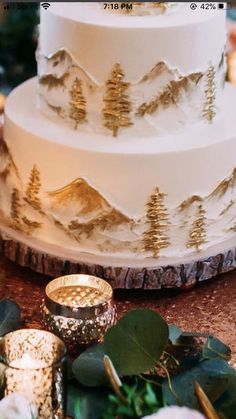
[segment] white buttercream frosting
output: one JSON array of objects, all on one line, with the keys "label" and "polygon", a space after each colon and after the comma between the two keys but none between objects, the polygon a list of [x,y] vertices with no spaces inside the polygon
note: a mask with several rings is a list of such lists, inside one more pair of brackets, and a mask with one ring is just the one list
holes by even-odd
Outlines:
[{"label": "white buttercream frosting", "polygon": [[235,88],[227,86],[223,99],[225,23],[225,13],[217,10],[191,10],[187,2],[171,12],[141,16],[117,13],[107,13],[98,4],[82,3],[52,3],[47,12],[42,9],[39,48],[37,52],[38,66],[38,84],[34,78],[16,88],[7,99],[4,141],[0,146],[0,225],[26,243],[49,252],[79,260],[82,254],[86,258],[105,258],[116,265],[138,263],[142,266],[154,265],[157,260],[172,263],[177,259],[195,258],[221,250],[225,242],[235,242],[236,230],[236,156]]},{"label": "white buttercream frosting", "polygon": [[[114,142],[113,138],[102,135],[96,136],[89,134],[78,135],[76,131],[69,131],[61,122],[56,123],[44,117],[34,106],[35,80],[31,80],[19,87],[10,95],[6,108],[5,140],[18,170],[18,176],[14,168],[9,176],[1,179],[1,212],[6,224],[11,220],[11,191],[16,187],[20,192],[24,215],[31,220],[36,220],[43,225],[31,232],[31,238],[40,240],[49,246],[63,246],[63,251],[84,252],[99,256],[128,259],[136,258],[145,261],[150,254],[142,251],[142,238],[146,227],[147,203],[154,189],[158,187],[165,196],[164,200],[169,220],[168,233],[170,244],[167,248],[161,249],[161,256],[168,260],[178,257],[186,257],[195,253],[195,249],[186,247],[187,241],[200,199],[205,211],[207,241],[201,246],[204,251],[223,242],[235,238],[235,189],[236,145],[235,136],[236,124],[234,116],[235,89],[227,86],[222,118],[217,119],[212,125],[196,124],[192,130],[187,130],[178,135],[172,135],[158,139],[154,137],[147,142],[144,138],[133,138],[129,143],[125,139]],[[35,164],[38,168],[41,183],[39,196],[42,203],[41,212],[34,209],[24,201],[32,169]],[[78,234],[83,225],[90,222],[90,226],[97,219],[98,225],[88,234]],[[180,204],[194,195],[199,196],[188,208],[181,212]],[[216,191],[217,187],[224,179],[227,187]],[[27,98],[19,109],[19,97]],[[89,205],[86,196],[95,204]],[[4,160],[0,169],[4,172]],[[68,226],[72,226],[68,233]]]},{"label": "white buttercream frosting", "polygon": [[[214,111],[213,115],[219,111],[221,105],[222,81],[224,70],[222,59],[225,41],[225,12],[220,10],[203,10],[199,8],[193,12],[190,8],[190,3],[183,4],[173,12],[162,15],[134,16],[106,12],[95,3],[52,3],[50,9],[41,11],[40,44],[38,57],[39,93],[38,107],[46,114],[55,119],[63,118],[68,127],[73,129],[74,121],[70,119],[71,88],[76,77],[80,80],[87,116],[86,121],[76,127],[79,132],[90,132],[112,135],[104,123],[104,99],[107,93],[107,82],[111,77],[115,65],[119,63],[123,73],[123,81],[130,84],[125,92],[131,108],[129,116],[131,123],[129,127],[120,129],[118,134],[126,137],[140,135],[161,135],[166,132],[173,131],[202,120],[206,99],[207,72],[210,66],[214,66],[214,76],[212,92]],[[149,104],[154,100],[161,102],[155,110],[140,117],[139,110],[142,105]],[[187,83],[180,86],[178,95],[170,83],[181,82],[183,77],[187,79]],[[163,93],[173,97],[163,107]],[[61,50],[65,52],[63,59],[58,59],[58,54]]]}]

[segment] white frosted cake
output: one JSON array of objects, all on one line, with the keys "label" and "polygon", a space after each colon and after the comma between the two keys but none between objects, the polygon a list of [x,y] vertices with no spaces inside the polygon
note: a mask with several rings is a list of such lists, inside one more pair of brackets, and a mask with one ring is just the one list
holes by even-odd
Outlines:
[{"label": "white frosted cake", "polygon": [[188,260],[198,260],[205,255],[213,255],[236,244],[236,95],[233,86],[224,86],[225,71],[224,48],[226,40],[225,23],[225,12],[221,10],[190,10],[190,3],[174,3],[133,3],[131,10],[95,3],[51,3],[49,10],[41,9],[41,18],[39,44],[36,55],[38,63],[38,77],[22,84],[9,95],[5,111],[4,140],[1,144],[0,161],[0,215],[1,231],[32,247],[61,257],[115,266],[139,266],[144,267],[171,264]]}]

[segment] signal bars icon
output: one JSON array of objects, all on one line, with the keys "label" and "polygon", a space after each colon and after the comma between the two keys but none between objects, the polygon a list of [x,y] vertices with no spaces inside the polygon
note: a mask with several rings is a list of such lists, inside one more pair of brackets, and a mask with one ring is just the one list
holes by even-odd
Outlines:
[{"label": "signal bars icon", "polygon": [[41,6],[46,10],[50,7],[50,3],[44,2],[45,3],[41,3]]}]

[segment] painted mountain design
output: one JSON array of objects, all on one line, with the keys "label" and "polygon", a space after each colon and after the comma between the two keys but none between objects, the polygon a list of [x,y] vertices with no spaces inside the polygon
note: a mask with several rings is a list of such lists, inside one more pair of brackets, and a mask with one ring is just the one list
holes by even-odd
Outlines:
[{"label": "painted mountain design", "polygon": [[62,188],[52,192],[49,192],[50,206],[52,213],[57,215],[57,217],[63,225],[67,225],[68,230],[76,235],[84,234],[89,237],[95,229],[103,231],[106,230],[111,230],[115,227],[126,224],[132,226],[134,222],[120,211],[112,206],[102,195],[83,178],[79,178]]},{"label": "painted mountain design", "polygon": [[64,88],[66,87],[65,82],[68,78],[69,76],[69,72],[65,72],[61,77],[57,77],[56,75],[52,74],[46,74],[40,77],[39,78],[39,84],[48,88],[48,90],[60,88]]},{"label": "painted mountain design", "polygon": [[[157,130],[165,131],[170,128],[166,121],[166,115],[170,115],[172,122],[172,130],[178,129],[181,123],[186,124],[186,115],[189,123],[203,118],[203,109],[206,104],[205,89],[206,76],[209,69],[205,68],[202,72],[184,73],[164,61],[160,61],[148,71],[135,80],[128,79],[124,72],[123,86],[129,86],[129,105],[122,102],[124,110],[128,113],[130,123],[126,124],[125,114],[122,127],[126,127],[132,130],[132,125],[137,125],[143,134],[144,126],[150,127],[150,132]],[[112,67],[108,73],[105,81],[99,81],[83,67],[67,49],[63,48],[47,56],[39,55],[39,67],[41,71],[39,82],[39,93],[43,109],[68,121],[80,130],[92,129],[96,128],[97,132],[104,132],[108,124],[99,109],[107,109],[107,87],[110,87],[108,104],[116,99],[112,84],[108,85]],[[77,103],[77,115],[82,107],[86,114],[86,120],[82,127],[74,122],[74,118],[71,118],[71,92],[76,80],[80,86],[78,93],[83,99],[82,103]],[[222,55],[217,64],[212,65],[212,70],[219,80],[223,71]],[[116,112],[110,112],[109,118],[116,118]],[[97,104],[97,115],[95,119],[94,104]],[[215,97],[212,106],[215,110]],[[116,129],[112,126],[113,134]],[[212,112],[212,118],[216,115]],[[216,90],[218,85],[217,81]]]},{"label": "painted mountain design", "polygon": [[164,109],[169,107],[173,105],[177,106],[182,96],[193,91],[199,82],[203,75],[202,73],[193,73],[188,76],[182,77],[177,80],[172,80],[165,85],[160,93],[157,94],[151,101],[142,103],[138,108],[136,112],[136,116],[143,117],[146,113],[150,115],[160,110],[160,109]]},{"label": "painted mountain design", "polygon": [[66,49],[62,48],[60,49],[54,53],[51,54],[47,56],[45,56],[45,58],[47,61],[52,63],[53,67],[55,67],[62,63],[68,62],[66,63],[69,65],[71,65],[73,63],[73,59],[71,55]]},{"label": "painted mountain design", "polygon": [[201,196],[197,195],[193,195],[185,200],[179,205],[178,210],[181,212],[187,209],[192,206],[195,202],[199,203],[203,201],[203,198]]},{"label": "painted mountain design", "polygon": [[4,181],[13,170],[18,178],[19,180],[19,174],[18,169],[15,163],[8,146],[4,140],[0,140],[0,176]]},{"label": "painted mountain design", "polygon": [[[187,211],[194,205],[200,205],[203,201],[206,205],[214,200],[221,200],[224,196],[226,202],[225,206],[219,214],[219,216],[223,215],[227,212],[232,209],[232,208],[236,203],[235,197],[236,183],[236,168],[234,168],[229,176],[222,180],[209,195],[205,196],[195,195],[191,196],[182,202],[178,207],[178,211],[181,212]],[[228,202],[226,201],[228,197]]]},{"label": "painted mountain design", "polygon": [[[34,230],[39,229],[42,225],[41,218],[35,213],[32,214],[31,208],[29,208],[30,203],[26,202],[22,183],[18,169],[11,154],[10,150],[6,142],[2,141],[0,143],[0,202],[4,202],[4,205],[8,212],[7,223],[11,228],[22,232],[28,235],[32,234]],[[0,209],[1,217],[3,215]]]},{"label": "painted mountain design", "polygon": [[[203,197],[199,195],[193,195],[188,198],[181,203],[178,207],[179,211],[183,211],[189,208],[190,206],[196,202],[198,203],[204,201],[208,201],[214,198],[215,199],[220,199],[228,192],[234,192],[236,187],[236,167],[235,167],[230,175],[221,181],[211,193],[205,197]],[[229,208],[233,206],[233,201],[231,200],[229,204]]]},{"label": "painted mountain design", "polygon": [[99,83],[80,65],[69,51],[65,48],[62,48],[57,51],[47,56],[43,57],[46,62],[49,68],[50,66],[53,70],[54,75],[56,75],[55,71],[56,72],[59,72],[61,77],[62,73],[70,72],[76,70],[78,78],[80,78],[84,79],[90,84],[98,85]]},{"label": "painted mountain design", "polygon": [[139,84],[144,83],[149,83],[153,81],[158,77],[159,77],[164,74],[178,75],[178,74],[177,70],[171,70],[164,61],[160,61],[162,62],[157,63],[150,71],[143,76],[139,82]]},{"label": "painted mountain design", "polygon": [[229,176],[219,183],[219,184],[209,196],[209,200],[211,198],[218,198],[218,199],[222,198],[223,195],[230,190],[234,191],[233,190],[236,188],[236,169],[235,167],[230,176]]}]

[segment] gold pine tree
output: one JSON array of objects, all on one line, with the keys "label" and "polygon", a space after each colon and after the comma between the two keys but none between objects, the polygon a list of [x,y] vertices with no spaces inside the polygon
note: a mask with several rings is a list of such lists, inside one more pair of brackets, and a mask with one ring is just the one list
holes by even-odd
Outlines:
[{"label": "gold pine tree", "polygon": [[39,197],[39,193],[41,185],[40,178],[40,173],[36,165],[34,165],[31,171],[30,178],[26,192],[26,196],[25,200],[35,209],[37,210],[41,210],[41,203]]},{"label": "gold pine tree", "polygon": [[87,116],[86,107],[86,101],[82,91],[82,85],[81,80],[80,80],[76,77],[72,85],[70,92],[71,101],[69,102],[70,106],[70,118],[74,120],[75,122],[75,129],[77,129],[78,125],[86,121],[86,114]]},{"label": "gold pine tree", "polygon": [[206,80],[207,78],[205,93],[206,101],[203,110],[203,117],[209,121],[210,122],[212,121],[216,113],[215,104],[215,97],[216,99],[215,92],[216,88],[215,79],[215,70],[213,65],[210,65],[207,71],[206,76]]},{"label": "gold pine tree", "polygon": [[118,131],[121,127],[128,127],[132,125],[130,117],[130,113],[132,108],[127,91],[131,83],[123,82],[124,74],[121,68],[120,64],[115,64],[114,68],[112,72],[111,77],[106,83],[106,94],[104,98],[104,104],[103,113],[104,123],[105,127],[112,131],[113,136],[117,137]]},{"label": "gold pine tree", "polygon": [[194,247],[198,250],[199,250],[201,245],[206,242],[206,226],[205,211],[202,205],[200,204],[197,209],[196,219],[193,221],[192,228],[189,234],[189,238],[187,243],[187,247]]},{"label": "gold pine tree", "polygon": [[13,190],[11,196],[11,213],[12,223],[12,227],[16,229],[20,229],[21,225],[20,219],[21,211],[20,197],[19,192],[17,188],[13,188]]},{"label": "gold pine tree", "polygon": [[168,215],[167,210],[164,204],[164,198],[165,194],[160,192],[158,187],[156,188],[151,196],[149,201],[147,204],[147,223],[150,227],[143,233],[143,250],[152,252],[154,257],[159,258],[160,250],[169,246],[168,228]]}]

